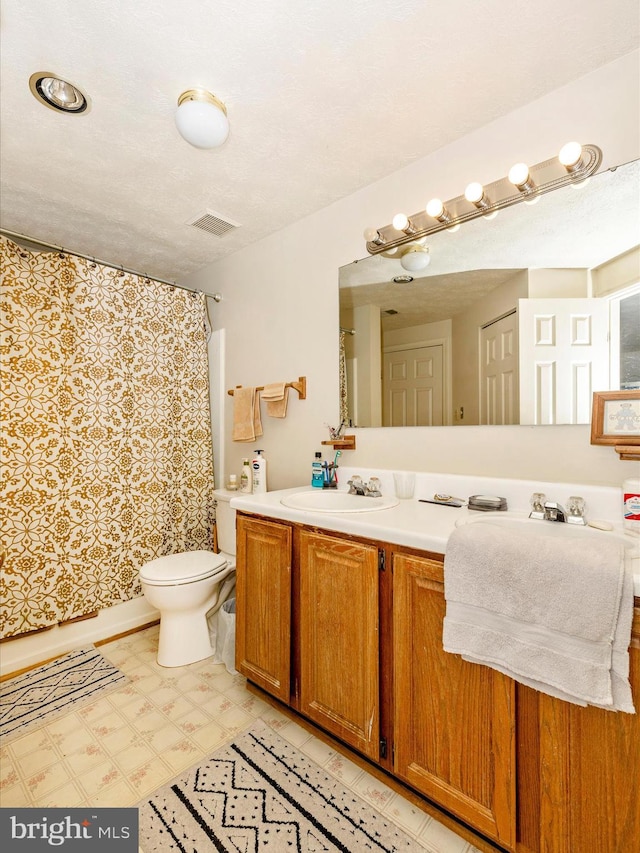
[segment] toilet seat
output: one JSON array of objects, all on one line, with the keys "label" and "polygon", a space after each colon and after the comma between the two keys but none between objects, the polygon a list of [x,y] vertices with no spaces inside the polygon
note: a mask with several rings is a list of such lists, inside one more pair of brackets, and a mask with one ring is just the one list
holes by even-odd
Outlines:
[{"label": "toilet seat", "polygon": [[141,580],[153,586],[172,586],[191,583],[214,577],[228,568],[227,556],[203,550],[196,550],[157,558],[145,564],[141,569],[139,573]]}]

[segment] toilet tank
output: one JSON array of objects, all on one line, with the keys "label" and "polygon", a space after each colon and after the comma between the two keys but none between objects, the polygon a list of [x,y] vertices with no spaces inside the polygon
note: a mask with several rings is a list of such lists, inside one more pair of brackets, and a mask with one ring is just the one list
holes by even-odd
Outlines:
[{"label": "toilet tank", "polygon": [[234,492],[223,489],[217,489],[213,492],[216,502],[216,524],[219,550],[231,555],[235,555],[236,551],[236,540],[235,521],[236,511],[230,507],[230,501],[232,497],[237,497],[239,492]]}]

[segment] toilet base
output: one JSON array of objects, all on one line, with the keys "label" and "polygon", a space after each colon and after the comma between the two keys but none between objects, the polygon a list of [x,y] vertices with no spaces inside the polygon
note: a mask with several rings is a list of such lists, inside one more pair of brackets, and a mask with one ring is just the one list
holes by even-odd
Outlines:
[{"label": "toilet base", "polygon": [[[196,619],[192,613],[165,613],[161,617],[157,658],[157,663],[161,666],[169,668],[191,664],[214,655],[215,650],[211,645],[208,622],[205,614],[198,615]],[[176,638],[180,638],[180,642],[176,642]]]}]

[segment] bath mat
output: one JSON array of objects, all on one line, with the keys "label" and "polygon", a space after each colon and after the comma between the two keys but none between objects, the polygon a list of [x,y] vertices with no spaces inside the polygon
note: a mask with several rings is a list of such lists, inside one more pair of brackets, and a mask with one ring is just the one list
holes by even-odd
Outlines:
[{"label": "bath mat", "polygon": [[318,853],[323,851],[395,853],[399,851],[416,851],[417,843],[361,800],[259,720],[251,727],[195,766],[139,803],[140,846],[143,853],[189,853],[208,850],[224,853]]},{"label": "bath mat", "polygon": [[5,742],[50,722],[57,716],[90,702],[107,692],[128,683],[129,678],[110,663],[92,645],[67,654],[63,657],[0,684],[0,739]]}]

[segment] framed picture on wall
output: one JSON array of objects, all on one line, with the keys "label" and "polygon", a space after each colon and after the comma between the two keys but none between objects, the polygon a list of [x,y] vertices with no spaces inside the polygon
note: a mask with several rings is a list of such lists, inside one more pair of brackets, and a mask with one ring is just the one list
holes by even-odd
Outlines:
[{"label": "framed picture on wall", "polygon": [[591,427],[591,444],[604,445],[640,445],[640,390],[620,391],[594,392],[593,397]]}]

